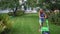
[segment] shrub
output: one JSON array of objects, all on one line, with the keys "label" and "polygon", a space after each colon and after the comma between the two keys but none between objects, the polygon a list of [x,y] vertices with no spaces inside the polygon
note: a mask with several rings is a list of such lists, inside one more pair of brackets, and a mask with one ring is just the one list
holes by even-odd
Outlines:
[{"label": "shrub", "polygon": [[24,11],[20,10],[15,11],[17,12],[9,12],[8,15],[10,16],[14,16],[12,15],[16,16],[20,16],[24,14]]},{"label": "shrub", "polygon": [[24,15],[24,11],[20,10],[16,11],[15,15],[16,13],[16,16],[19,16]]},{"label": "shrub", "polygon": [[54,13],[50,15],[49,20],[50,21],[54,24],[60,25],[60,13],[54,14]]},{"label": "shrub", "polygon": [[0,33],[4,31],[5,31],[6,28],[6,30],[11,29],[12,26],[10,25],[12,25],[9,17],[7,14],[0,14]]},{"label": "shrub", "polygon": [[8,15],[11,16],[13,15],[13,12],[9,12]]}]

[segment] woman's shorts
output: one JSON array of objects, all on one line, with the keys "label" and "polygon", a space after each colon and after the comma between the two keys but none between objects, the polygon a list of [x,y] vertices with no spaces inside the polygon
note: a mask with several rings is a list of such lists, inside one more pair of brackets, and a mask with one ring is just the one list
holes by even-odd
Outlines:
[{"label": "woman's shorts", "polygon": [[39,18],[39,22],[41,26],[41,23],[44,23],[44,18]]}]

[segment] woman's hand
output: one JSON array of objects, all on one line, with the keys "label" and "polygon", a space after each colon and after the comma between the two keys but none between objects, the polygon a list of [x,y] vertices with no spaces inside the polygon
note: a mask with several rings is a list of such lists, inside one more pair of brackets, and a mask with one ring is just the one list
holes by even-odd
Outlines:
[{"label": "woman's hand", "polygon": [[47,15],[45,13],[45,18],[47,18]]}]

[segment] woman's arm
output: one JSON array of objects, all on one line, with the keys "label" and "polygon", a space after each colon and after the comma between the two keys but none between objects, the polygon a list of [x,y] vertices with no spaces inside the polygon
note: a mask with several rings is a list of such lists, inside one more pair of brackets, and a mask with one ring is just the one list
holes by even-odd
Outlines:
[{"label": "woman's arm", "polygon": [[39,19],[40,17],[40,10],[39,12]]},{"label": "woman's arm", "polygon": [[48,14],[45,14],[45,18],[48,18],[47,15]]}]

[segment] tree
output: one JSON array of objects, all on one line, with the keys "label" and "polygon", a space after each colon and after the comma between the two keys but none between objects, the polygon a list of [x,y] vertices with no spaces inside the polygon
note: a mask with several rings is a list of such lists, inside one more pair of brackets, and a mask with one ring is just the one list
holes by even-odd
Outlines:
[{"label": "tree", "polygon": [[36,7],[37,3],[37,0],[27,0],[27,5],[31,7]]},{"label": "tree", "polygon": [[19,0],[1,0],[0,3],[0,9],[12,8],[17,7],[15,6],[19,6]]},{"label": "tree", "polygon": [[[53,10],[56,9],[60,9],[60,0],[50,0],[48,4],[47,2],[45,6],[49,9]],[[51,1],[52,1],[52,2],[51,3]]]}]

